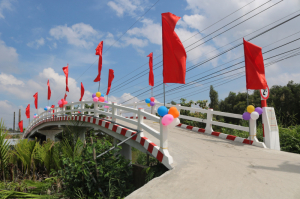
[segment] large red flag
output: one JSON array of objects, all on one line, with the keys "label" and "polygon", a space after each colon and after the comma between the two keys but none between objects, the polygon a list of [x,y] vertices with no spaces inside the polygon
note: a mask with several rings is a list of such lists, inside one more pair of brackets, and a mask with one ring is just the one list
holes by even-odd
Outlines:
[{"label": "large red flag", "polygon": [[98,75],[95,79],[94,82],[99,82],[100,80],[101,73],[102,67],[102,55],[103,45],[103,41],[101,41],[98,45],[96,49],[95,48],[96,52],[95,55],[99,55],[98,68]]},{"label": "large red flag", "polygon": [[28,104],[28,106],[26,107],[26,111],[25,114],[26,112],[26,117],[29,118],[30,118],[30,104]]},{"label": "large red flag", "polygon": [[30,118],[30,104],[28,104],[28,107],[27,105],[25,113],[27,118]]},{"label": "large red flag", "polygon": [[48,89],[48,95],[47,99],[50,100],[51,96],[51,91],[50,87],[49,78],[47,83]]},{"label": "large red flag", "polygon": [[23,132],[23,120],[22,120],[18,123],[20,131],[21,132]]},{"label": "large red flag", "polygon": [[35,99],[34,104],[35,102],[35,108],[38,109],[38,92],[33,95],[33,96]]},{"label": "large red flag", "polygon": [[64,73],[66,77],[66,91],[69,92],[68,83],[68,64],[67,66],[62,68]]},{"label": "large red flag", "polygon": [[109,70],[109,75],[108,82],[108,86],[106,95],[108,95],[110,91],[111,87],[111,84],[114,78],[114,70],[110,69]]},{"label": "large red flag", "polygon": [[85,93],[84,87],[81,81],[81,99],[80,97],[79,102],[80,100],[81,102],[84,95],[84,91]]},{"label": "large red flag", "polygon": [[153,87],[154,85],[154,81],[153,66],[153,52],[152,52],[146,57],[149,57],[149,69],[150,67],[149,76],[149,85]]},{"label": "large red flag", "polygon": [[259,90],[260,89],[266,89],[267,87],[267,82],[265,76],[264,63],[262,53],[262,48],[251,43],[243,39],[244,47],[245,62],[246,80],[246,88],[249,89]]},{"label": "large red flag", "polygon": [[185,84],[186,66],[186,56],[187,58],[186,52],[179,38],[174,30],[177,22],[181,18],[169,12],[167,13],[162,13],[162,32],[163,54],[163,83],[178,83]]}]

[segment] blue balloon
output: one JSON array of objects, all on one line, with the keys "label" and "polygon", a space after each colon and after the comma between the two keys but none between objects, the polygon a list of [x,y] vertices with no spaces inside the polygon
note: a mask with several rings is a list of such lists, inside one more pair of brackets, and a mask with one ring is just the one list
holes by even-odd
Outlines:
[{"label": "blue balloon", "polygon": [[164,106],[160,106],[157,111],[160,116],[162,117],[166,115],[167,113],[168,115],[168,111],[167,107]]},{"label": "blue balloon", "polygon": [[44,109],[46,112],[48,110],[46,106]]},{"label": "blue balloon", "polygon": [[104,94],[101,94],[101,97],[104,97]]},{"label": "blue balloon", "polygon": [[151,102],[149,98],[148,97],[145,101],[147,104]]}]

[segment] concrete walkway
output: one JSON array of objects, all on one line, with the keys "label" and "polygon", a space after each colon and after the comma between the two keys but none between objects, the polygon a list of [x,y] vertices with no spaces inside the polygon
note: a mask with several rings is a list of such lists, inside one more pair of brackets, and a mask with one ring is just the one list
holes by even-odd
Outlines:
[{"label": "concrete walkway", "polygon": [[[226,140],[213,136],[202,134],[179,128],[174,128],[169,134],[169,151],[174,160],[174,169],[167,172],[160,177],[154,179],[141,188],[131,194],[126,198],[131,199],[151,198],[156,199],[201,199],[199,198],[210,199],[218,198],[223,199],[239,199],[243,198],[256,199],[263,198],[261,199],[276,198],[282,199],[291,198],[300,198],[300,155],[284,152],[260,148]],[[158,129],[160,126],[152,121],[145,120],[145,123],[153,128]],[[154,141],[155,139],[145,131],[145,136]],[[122,122],[123,125],[134,127],[132,124]]]}]

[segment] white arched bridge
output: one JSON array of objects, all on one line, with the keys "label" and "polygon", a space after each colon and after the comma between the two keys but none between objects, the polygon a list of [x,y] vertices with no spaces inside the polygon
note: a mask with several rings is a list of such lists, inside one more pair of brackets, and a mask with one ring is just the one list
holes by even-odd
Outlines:
[{"label": "white arched bridge", "polygon": [[[299,155],[268,149],[269,142],[259,142],[256,137],[256,121],[250,121],[248,127],[213,121],[213,115],[242,119],[242,115],[189,107],[175,106],[179,110],[185,110],[206,113],[206,119],[197,118],[180,114],[179,118],[206,123],[205,128],[199,128],[182,124],[177,127],[169,129],[161,124],[161,118],[155,115],[157,107],[163,105],[158,103],[149,110],[140,107],[145,107],[145,103],[138,103],[122,105],[87,101],[66,104],[63,108],[56,107],[42,113],[30,123],[24,134],[24,138],[34,137],[36,133],[44,134],[47,138],[54,139],[54,135],[62,131],[60,127],[66,125],[76,125],[80,124],[83,138],[85,130],[90,129],[99,130],[121,141],[126,141],[122,146],[122,155],[131,160],[131,146],[154,157],[165,165],[170,170],[160,177],[152,180],[141,188],[131,194],[126,198],[159,198],[163,199],[168,198],[300,198],[300,189],[298,185],[300,178],[300,162]],[[244,131],[249,133],[249,137],[246,139],[214,131],[212,125],[220,126]],[[85,104],[90,105],[94,104],[94,108],[90,109],[85,108]],[[167,107],[174,106],[167,103]],[[66,106],[70,107],[70,110],[66,110]]]}]

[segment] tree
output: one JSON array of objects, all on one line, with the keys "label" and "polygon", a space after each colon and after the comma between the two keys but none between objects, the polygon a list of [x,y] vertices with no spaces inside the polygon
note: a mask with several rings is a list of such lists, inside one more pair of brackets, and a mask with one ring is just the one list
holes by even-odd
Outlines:
[{"label": "tree", "polygon": [[210,98],[210,102],[209,107],[215,109],[213,110],[217,110],[219,109],[218,104],[219,103],[218,96],[218,92],[214,90],[213,86],[211,84],[210,89],[210,95],[209,93]]}]

